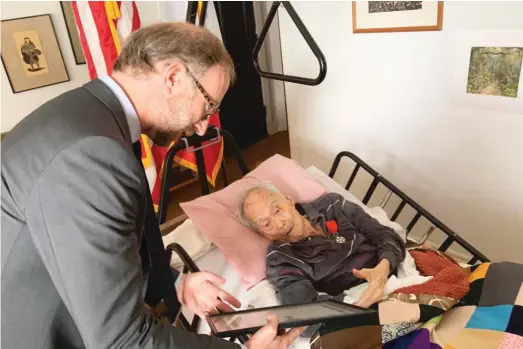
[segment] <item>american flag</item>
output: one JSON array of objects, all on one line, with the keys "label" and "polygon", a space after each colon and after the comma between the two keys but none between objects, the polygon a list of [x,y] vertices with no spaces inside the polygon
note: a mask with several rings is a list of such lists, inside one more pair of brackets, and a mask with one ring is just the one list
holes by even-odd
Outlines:
[{"label": "american flag", "polygon": [[[89,73],[91,79],[111,74],[113,64],[119,54],[123,40],[134,31],[140,28],[141,23],[138,9],[134,1],[72,1],[72,7],[79,33]],[[142,160],[152,194],[152,198],[156,211],[160,200],[161,186],[161,173],[164,159],[168,149],[154,145],[146,135],[141,135],[142,155]],[[208,180],[214,187],[216,177],[220,169],[223,153],[223,141],[204,148],[205,168]],[[183,151],[177,153],[174,160],[180,165],[196,171],[196,160],[193,152]],[[215,114],[211,118],[208,124],[220,127],[219,115]],[[201,0],[198,8],[201,9]]]}]

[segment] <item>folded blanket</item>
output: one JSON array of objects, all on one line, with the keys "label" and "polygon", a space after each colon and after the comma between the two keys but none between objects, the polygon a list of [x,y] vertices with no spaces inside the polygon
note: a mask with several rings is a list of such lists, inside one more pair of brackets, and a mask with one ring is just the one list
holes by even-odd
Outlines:
[{"label": "folded blanket", "polygon": [[413,294],[426,294],[442,296],[459,300],[469,291],[468,274],[454,259],[438,251],[426,249],[415,249],[408,252],[414,258],[417,267],[421,274],[427,276],[434,276],[431,280],[421,284],[398,289],[394,293]]}]

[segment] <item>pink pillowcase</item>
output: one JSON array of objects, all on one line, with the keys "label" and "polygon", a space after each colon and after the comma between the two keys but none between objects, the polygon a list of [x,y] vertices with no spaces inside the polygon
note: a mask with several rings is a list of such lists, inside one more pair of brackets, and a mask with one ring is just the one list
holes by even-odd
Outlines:
[{"label": "pink pillowcase", "polygon": [[265,260],[267,248],[271,242],[239,223],[236,217],[237,205],[246,191],[261,181],[270,181],[281,191],[292,198],[296,202],[306,202],[311,201],[326,193],[327,189],[294,161],[280,155],[275,155],[265,161],[243,178],[233,183],[221,190],[206,196],[200,197],[192,201],[180,204],[181,207],[191,220],[196,228],[211,242],[217,246],[231,265],[237,269],[244,284],[249,288],[266,278],[265,267]]}]

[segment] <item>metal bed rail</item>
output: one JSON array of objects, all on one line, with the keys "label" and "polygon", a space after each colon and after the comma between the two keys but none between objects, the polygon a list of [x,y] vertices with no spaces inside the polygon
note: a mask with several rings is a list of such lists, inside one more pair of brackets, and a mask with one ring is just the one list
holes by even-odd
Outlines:
[{"label": "metal bed rail", "polygon": [[457,243],[473,256],[467,263],[474,264],[478,262],[490,262],[488,258],[460,236],[412,199],[357,156],[351,152],[343,151],[336,156],[329,173],[329,177],[334,178],[340,163],[343,158],[349,158],[356,164],[345,187],[346,190],[349,190],[355,179],[360,169],[363,169],[372,176],[373,179],[362,200],[363,204],[367,204],[372,197],[377,187],[380,183],[386,187],[388,191],[383,200],[381,206],[383,208],[393,194],[397,195],[401,200],[390,219],[392,221],[396,220],[407,204],[416,211],[414,216],[406,228],[407,236],[422,216],[429,221],[431,225],[421,239],[424,243],[437,228],[447,236],[443,243],[438,247],[438,251],[445,252],[453,243]]}]

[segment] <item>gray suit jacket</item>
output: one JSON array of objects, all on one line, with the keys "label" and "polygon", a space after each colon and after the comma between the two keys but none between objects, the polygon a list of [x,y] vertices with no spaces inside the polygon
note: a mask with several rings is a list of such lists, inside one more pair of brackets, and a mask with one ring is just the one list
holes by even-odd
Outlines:
[{"label": "gray suit jacket", "polygon": [[240,348],[234,344],[213,337],[192,334],[158,322],[146,310],[143,300],[143,279],[139,249],[145,211],[146,179],[142,169],[133,154],[128,125],[122,108],[114,94],[100,80],[94,80],[81,87],[63,94],[38,108],[17,125],[2,142],[1,233],[1,308],[2,348],[17,349],[84,348],[102,349],[111,348]]}]

